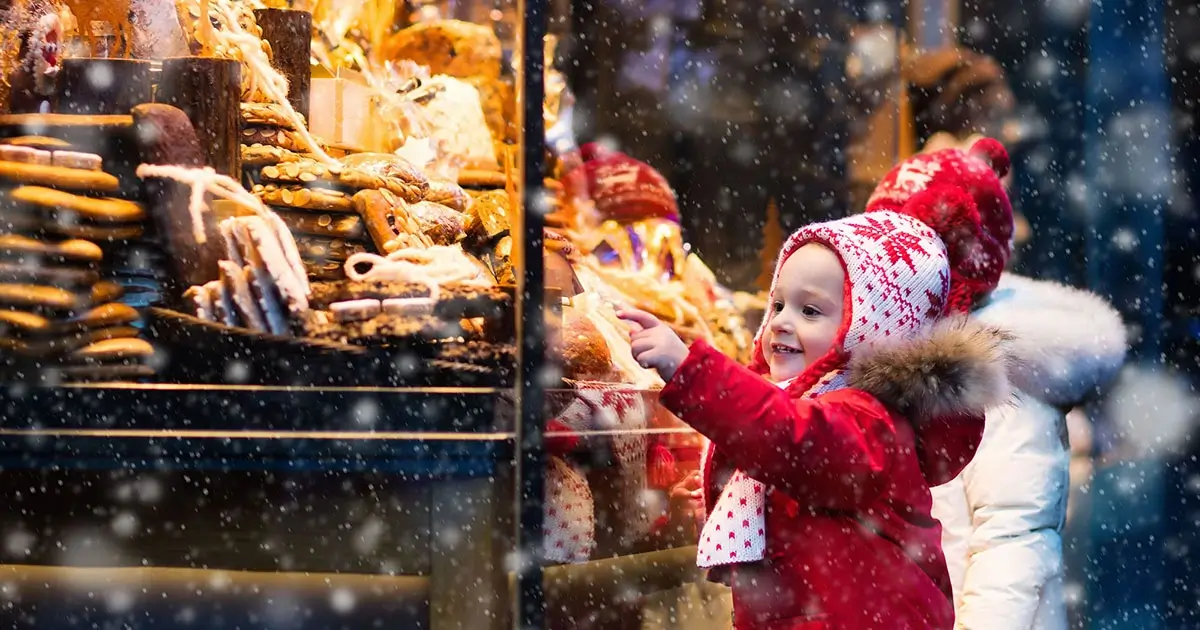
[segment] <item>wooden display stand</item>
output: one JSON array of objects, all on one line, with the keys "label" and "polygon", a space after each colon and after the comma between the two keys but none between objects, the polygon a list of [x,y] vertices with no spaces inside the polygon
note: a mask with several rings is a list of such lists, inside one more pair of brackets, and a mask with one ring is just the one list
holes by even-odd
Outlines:
[{"label": "wooden display stand", "polygon": [[312,14],[301,10],[267,8],[254,10],[255,18],[263,33],[263,39],[270,44],[273,54],[273,66],[288,80],[288,99],[294,109],[307,119],[310,113],[311,65],[311,42],[313,25]]},{"label": "wooden display stand", "polygon": [[237,61],[205,57],[181,57],[163,60],[162,77],[157,93],[157,102],[171,105],[185,112],[191,121],[206,155],[206,162],[218,172],[240,181],[241,175],[240,138],[240,65]]},{"label": "wooden display stand", "polygon": [[90,58],[71,58],[63,60],[58,79],[56,112],[68,114],[108,115],[126,115],[134,106],[152,101],[151,63],[147,61],[128,59]]}]

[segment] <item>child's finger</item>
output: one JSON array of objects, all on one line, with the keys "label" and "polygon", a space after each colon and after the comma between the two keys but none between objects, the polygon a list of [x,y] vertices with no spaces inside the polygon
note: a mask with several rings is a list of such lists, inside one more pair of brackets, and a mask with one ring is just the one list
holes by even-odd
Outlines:
[{"label": "child's finger", "polygon": [[624,309],[617,313],[617,317],[622,320],[633,323],[639,326],[643,329],[652,329],[662,324],[655,316],[645,311],[637,309]]},{"label": "child's finger", "polygon": [[657,345],[653,339],[645,338],[633,339],[631,343],[631,349],[635,358],[641,361],[650,357],[644,355],[652,351]]}]

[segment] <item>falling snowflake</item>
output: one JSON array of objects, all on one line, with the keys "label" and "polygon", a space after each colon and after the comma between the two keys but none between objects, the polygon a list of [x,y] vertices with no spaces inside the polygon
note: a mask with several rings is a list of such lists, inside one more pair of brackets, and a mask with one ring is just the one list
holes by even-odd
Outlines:
[{"label": "falling snowflake", "polygon": [[1130,367],[1125,370],[1110,395],[1107,412],[1119,430],[1120,436],[1140,452],[1148,454],[1174,452],[1181,449],[1196,425],[1200,404],[1186,379],[1181,375],[1157,368],[1143,367]]}]

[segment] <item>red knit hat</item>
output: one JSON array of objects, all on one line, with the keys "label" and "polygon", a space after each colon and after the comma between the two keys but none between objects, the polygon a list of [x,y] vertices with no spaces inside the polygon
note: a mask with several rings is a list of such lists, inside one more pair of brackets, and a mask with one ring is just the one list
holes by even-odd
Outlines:
[{"label": "red knit hat", "polygon": [[589,143],[580,148],[584,163],[569,172],[564,179],[564,187],[569,197],[578,198],[590,198],[603,218],[625,222],[661,218],[678,221],[679,213],[675,195],[666,179],[655,169],[622,153],[607,148],[596,143]]},{"label": "red knit hat", "polygon": [[968,312],[978,298],[994,290],[1011,254],[1014,227],[1011,203],[1001,181],[1010,169],[1009,156],[1001,144],[994,139],[985,138],[976,142],[967,153],[954,148],[915,156],[895,166],[879,184],[866,206],[866,212],[891,211],[914,217],[934,228],[946,242],[950,259],[951,285],[948,308],[951,312]]}]

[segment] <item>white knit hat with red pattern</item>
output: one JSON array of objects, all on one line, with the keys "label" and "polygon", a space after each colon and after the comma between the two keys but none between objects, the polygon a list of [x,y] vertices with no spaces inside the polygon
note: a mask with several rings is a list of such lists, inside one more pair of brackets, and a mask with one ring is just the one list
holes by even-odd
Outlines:
[{"label": "white knit hat with red pattern", "polygon": [[[859,344],[907,337],[943,315],[950,286],[950,272],[946,246],[935,231],[920,220],[894,212],[880,211],[812,225],[800,229],[785,242],[776,265],[768,300],[773,300],[782,264],[799,248],[810,243],[820,243],[836,253],[846,273],[842,324],[830,354],[814,361],[792,385],[805,392],[843,365],[847,356]],[[755,336],[750,368],[761,374],[767,373],[768,369],[762,349],[762,337],[772,317],[769,309]]]}]

